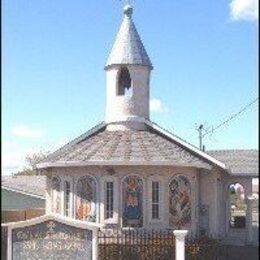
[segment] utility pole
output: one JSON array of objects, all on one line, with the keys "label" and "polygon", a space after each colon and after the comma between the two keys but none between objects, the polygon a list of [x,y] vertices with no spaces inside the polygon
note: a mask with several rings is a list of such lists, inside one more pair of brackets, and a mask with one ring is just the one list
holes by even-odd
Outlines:
[{"label": "utility pole", "polygon": [[202,124],[198,127],[197,131],[199,132],[199,146],[200,150],[203,150],[202,138],[203,136],[202,135],[203,125]]},{"label": "utility pole", "polygon": [[[251,106],[259,100],[258,96],[257,98],[256,98],[244,107],[238,112],[230,116],[229,118],[222,122],[218,125],[214,127],[209,128],[205,130],[203,124],[199,125],[200,126],[196,129],[199,133],[199,146],[200,150],[205,151],[205,147],[202,142],[203,137],[209,134],[211,134],[216,130],[225,125],[238,116],[243,113]],[[204,132],[204,133],[201,132],[205,131]]]}]

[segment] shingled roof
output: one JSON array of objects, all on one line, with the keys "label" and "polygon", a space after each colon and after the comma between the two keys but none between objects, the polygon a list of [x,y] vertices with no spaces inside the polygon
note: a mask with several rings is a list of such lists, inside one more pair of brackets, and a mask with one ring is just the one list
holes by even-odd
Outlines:
[{"label": "shingled roof", "polygon": [[20,193],[22,193],[31,196],[36,196],[44,199],[45,195],[46,181],[46,177],[44,176],[34,175],[32,176],[20,175],[18,176],[2,176],[1,185],[2,189],[5,189]]},{"label": "shingled roof", "polygon": [[101,124],[81,136],[50,155],[38,165],[38,168],[43,168],[65,166],[71,166],[94,165],[100,164],[107,165],[170,165],[191,167],[204,168],[210,168],[214,163],[223,168],[225,166],[218,161],[181,140],[160,131],[151,125],[147,125],[147,130],[141,130],[113,131],[106,130],[106,124]]},{"label": "shingled roof", "polygon": [[252,176],[258,176],[259,172],[259,154],[258,150],[255,150],[251,149],[253,150],[216,150],[208,151],[207,153],[217,159],[223,162],[227,166],[230,171],[231,175]]},{"label": "shingled roof", "polygon": [[124,9],[124,18],[119,31],[117,35],[112,49],[106,64],[106,67],[113,65],[120,64],[125,64],[129,65],[130,64],[148,66],[152,68],[152,64],[148,55],[145,49],[141,39],[138,33],[134,23],[131,17],[133,10],[131,6],[127,5]]},{"label": "shingled roof", "polygon": [[175,135],[163,129],[156,124],[146,120],[147,130],[110,131],[106,130],[107,124],[103,122],[99,124],[80,136],[50,155],[36,167],[40,168],[91,165],[166,165],[205,168],[209,168],[214,165],[228,171],[231,175],[257,177],[259,164],[258,155],[258,150],[215,150],[204,152]]}]

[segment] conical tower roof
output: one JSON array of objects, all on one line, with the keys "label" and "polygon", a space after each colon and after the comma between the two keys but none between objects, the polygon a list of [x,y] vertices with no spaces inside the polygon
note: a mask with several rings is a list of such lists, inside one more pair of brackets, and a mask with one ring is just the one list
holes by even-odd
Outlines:
[{"label": "conical tower roof", "polygon": [[106,68],[112,65],[128,64],[148,66],[152,68],[152,64],[139,35],[132,19],[133,8],[129,5],[126,5],[124,9],[124,18],[119,31],[116,37],[116,39],[111,52],[107,61],[105,68]]}]

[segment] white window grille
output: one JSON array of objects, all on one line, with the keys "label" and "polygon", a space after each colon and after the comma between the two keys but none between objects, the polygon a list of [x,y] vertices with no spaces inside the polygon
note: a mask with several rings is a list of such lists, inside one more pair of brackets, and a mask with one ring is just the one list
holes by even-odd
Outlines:
[{"label": "white window grille", "polygon": [[66,181],[65,182],[65,187],[64,192],[65,190],[64,196],[65,194],[64,200],[64,204],[65,216],[70,216],[70,194],[71,190],[70,186],[70,182]]},{"label": "white window grille", "polygon": [[114,207],[113,209],[114,197],[114,183],[110,181],[111,182],[106,182],[106,192],[105,190],[106,197],[106,201],[105,214],[105,218],[108,219],[113,218],[113,213]]},{"label": "white window grille", "polygon": [[159,200],[160,202],[159,194],[160,190],[159,192],[159,186],[160,186],[158,181],[152,181],[152,219],[159,219],[160,216],[159,211]]}]

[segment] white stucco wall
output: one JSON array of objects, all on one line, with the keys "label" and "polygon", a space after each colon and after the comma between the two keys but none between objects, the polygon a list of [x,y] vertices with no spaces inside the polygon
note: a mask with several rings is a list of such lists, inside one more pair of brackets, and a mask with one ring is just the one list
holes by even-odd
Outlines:
[{"label": "white stucco wall", "polygon": [[[122,188],[121,183],[126,176],[133,175],[137,175],[141,177],[144,183],[143,198],[143,218],[144,226],[148,228],[169,228],[169,184],[172,178],[179,175],[186,176],[191,184],[191,188],[192,222],[189,228],[194,234],[197,230],[198,220],[196,210],[198,203],[198,187],[199,187],[197,175],[198,173],[196,169],[188,168],[180,168],[161,166],[119,166],[113,167],[114,173],[110,178],[115,179],[115,191],[119,191],[115,195],[115,211],[116,213],[114,219],[110,221],[105,221],[103,213],[104,207],[104,182],[109,176],[108,172],[109,167],[95,167],[67,168],[53,169],[50,176],[60,176],[62,180],[70,178],[74,185],[74,193],[77,179],[85,175],[90,175],[95,177],[97,181],[97,188],[99,192],[97,192],[98,200],[100,204],[97,209],[97,221],[101,223],[115,223],[122,224],[122,207],[123,203],[122,198]],[[156,180],[160,181],[160,220],[151,220],[151,180]],[[50,211],[51,209],[51,192],[48,186],[47,188],[48,195],[47,198],[47,206]],[[51,183],[47,181],[49,187]],[[71,199],[76,203],[75,202],[75,198]],[[75,206],[74,208],[74,214],[75,212]]]},{"label": "white stucco wall", "polygon": [[118,78],[121,66],[114,65],[110,67],[106,72],[107,76],[107,85],[106,118],[106,123],[114,122],[125,121],[129,118],[135,117],[140,118],[149,119],[149,90],[150,72],[150,68],[146,66],[131,65],[125,66],[128,68],[132,82],[133,91],[131,96],[121,96],[117,95],[117,90]]},{"label": "white stucco wall", "polygon": [[209,226],[208,235],[215,237],[221,237],[225,236],[226,228],[225,229],[226,223],[226,205],[227,193],[225,193],[226,174],[215,168],[213,170],[205,172],[200,177],[200,203],[208,206],[209,210]]},{"label": "white stucco wall", "polygon": [[[103,166],[89,166],[87,167],[55,168],[49,173],[49,177],[54,176],[60,176],[62,180],[70,180],[73,184],[71,194],[71,198],[74,203],[74,207],[71,211],[71,217],[75,217],[76,207],[76,195],[75,197],[77,179],[85,175],[89,175],[95,177],[97,184],[97,222],[104,224],[115,224],[122,225],[122,181],[126,176],[133,175],[137,175],[141,177],[144,183],[143,192],[143,219],[144,227],[149,228],[159,228],[157,229],[169,228],[169,184],[172,178],[179,175],[185,176],[189,179],[191,186],[192,224],[188,227],[190,235],[198,234],[200,229],[199,224],[200,217],[199,206],[203,204],[209,206],[209,214],[208,218],[209,222],[208,230],[208,234],[212,236],[219,237],[225,236],[226,228],[226,224],[228,220],[226,208],[227,200],[227,192],[226,188],[229,182],[235,181],[226,174],[215,168],[211,170],[201,170],[193,168],[158,166],[115,166],[111,167]],[[114,180],[115,188],[115,200],[114,209],[115,213],[113,219],[105,220],[104,215],[104,186],[105,180]],[[158,180],[161,186],[160,193],[160,220],[152,220],[151,215],[151,180]],[[48,179],[46,211],[51,210],[51,200],[50,179]],[[250,190],[250,180],[245,178],[242,181],[247,190]],[[62,213],[64,213],[63,204],[62,202]]]}]

